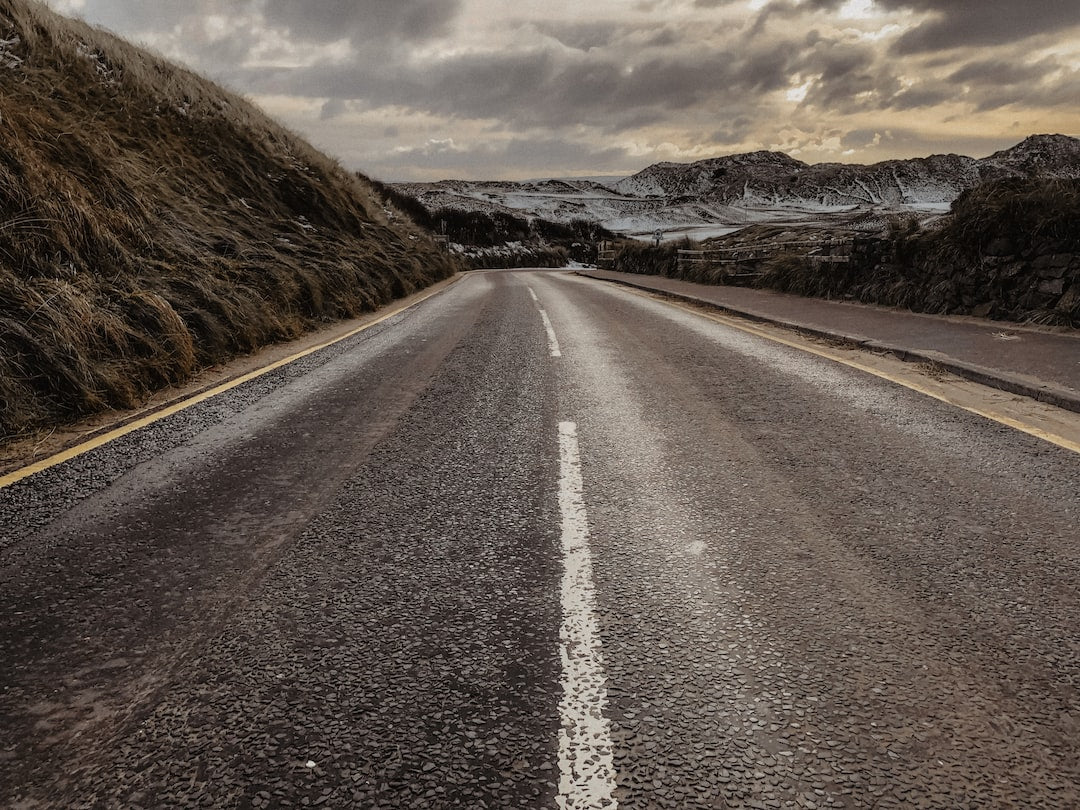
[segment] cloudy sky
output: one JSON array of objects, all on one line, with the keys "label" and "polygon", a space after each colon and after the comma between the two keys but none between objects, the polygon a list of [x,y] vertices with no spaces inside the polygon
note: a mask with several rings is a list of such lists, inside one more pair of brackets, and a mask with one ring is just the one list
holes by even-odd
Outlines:
[{"label": "cloudy sky", "polygon": [[450,0],[50,0],[55,9],[99,24],[192,67],[246,96],[347,166],[386,180],[607,175],[627,175],[661,159],[681,162],[758,149],[778,149],[808,161],[863,162],[951,151],[981,157],[1036,132],[1080,135],[1080,4],[1077,0]]}]

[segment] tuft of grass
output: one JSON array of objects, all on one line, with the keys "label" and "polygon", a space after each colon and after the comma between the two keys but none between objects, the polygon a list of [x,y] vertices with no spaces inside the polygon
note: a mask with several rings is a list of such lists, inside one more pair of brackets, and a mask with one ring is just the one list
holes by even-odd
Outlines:
[{"label": "tuft of grass", "polygon": [[454,273],[459,264],[407,217],[388,218],[368,179],[347,171],[241,98],[108,33],[58,15],[31,0],[0,0],[0,134],[0,439],[109,408],[131,407],[159,388],[188,379],[200,369],[272,342],[290,339],[327,321],[355,316]]},{"label": "tuft of grass", "polygon": [[1014,252],[1021,253],[1043,243],[1053,242],[1062,253],[1080,251],[1080,180],[1059,178],[1006,178],[985,183],[963,193],[953,204],[951,214],[943,228],[936,235],[936,241],[949,244],[955,250],[968,256],[980,256],[995,242],[1006,242]]},{"label": "tuft of grass", "polygon": [[643,274],[652,274],[694,281],[709,282],[695,273],[692,269],[685,273],[680,271],[678,260],[678,249],[697,249],[698,245],[687,240],[677,243],[666,243],[656,246],[640,241],[627,239],[618,241],[615,248],[614,268],[620,272]]}]

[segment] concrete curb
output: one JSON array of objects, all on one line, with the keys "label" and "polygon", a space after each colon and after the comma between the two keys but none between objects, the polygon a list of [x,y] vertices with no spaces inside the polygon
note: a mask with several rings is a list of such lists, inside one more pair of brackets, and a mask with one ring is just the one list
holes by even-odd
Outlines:
[{"label": "concrete curb", "polygon": [[575,270],[576,275],[609,283],[617,284],[700,306],[755,322],[786,328],[807,336],[836,342],[849,346],[893,354],[904,362],[926,363],[960,377],[982,385],[1029,398],[1063,409],[1080,413],[1080,394],[1069,389],[1002,371],[966,363],[939,352],[922,350],[876,341],[867,337],[826,330],[792,321],[774,317],[686,294],[673,292],[625,280],[591,275],[587,271]]}]

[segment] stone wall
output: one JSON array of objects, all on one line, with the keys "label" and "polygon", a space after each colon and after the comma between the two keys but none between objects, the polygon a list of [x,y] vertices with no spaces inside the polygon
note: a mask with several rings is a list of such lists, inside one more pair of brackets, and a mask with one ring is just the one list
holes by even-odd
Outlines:
[{"label": "stone wall", "polygon": [[724,265],[679,266],[672,261],[672,250],[633,249],[614,268],[626,272],[649,272],[698,282],[752,286],[807,296],[857,301],[937,314],[959,314],[1080,328],[1080,180],[1009,180],[984,184],[959,198],[947,220],[933,229],[919,230],[913,223],[882,236],[857,236],[842,250],[848,261],[823,261],[795,251]]}]

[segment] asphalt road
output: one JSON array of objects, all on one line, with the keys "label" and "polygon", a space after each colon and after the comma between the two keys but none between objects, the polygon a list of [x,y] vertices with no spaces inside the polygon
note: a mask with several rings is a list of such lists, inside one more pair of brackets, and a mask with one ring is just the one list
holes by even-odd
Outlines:
[{"label": "asphalt road", "polygon": [[0,491],[0,807],[440,807],[487,808],[1077,807],[1080,795],[1080,455],[870,376],[604,283],[548,272],[475,273],[421,304],[358,335]]}]

